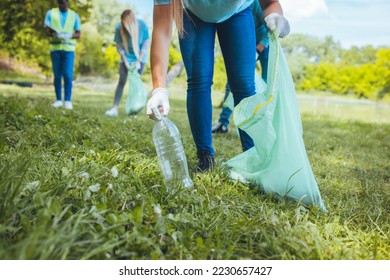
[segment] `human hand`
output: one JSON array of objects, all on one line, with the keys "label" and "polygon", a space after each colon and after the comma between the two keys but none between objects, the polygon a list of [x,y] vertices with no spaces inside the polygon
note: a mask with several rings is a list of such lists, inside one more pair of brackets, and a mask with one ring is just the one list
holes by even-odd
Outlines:
[{"label": "human hand", "polygon": [[56,36],[60,39],[64,41],[66,41],[72,38],[73,34],[67,33],[56,33]]},{"label": "human hand", "polygon": [[258,53],[259,51],[259,53],[262,52],[265,48],[265,47],[262,43],[258,43],[256,47]]},{"label": "human hand", "polygon": [[277,34],[280,38],[282,38],[288,35],[290,31],[290,26],[288,20],[283,16],[276,13],[271,13],[264,19],[268,28],[272,31],[276,30]]},{"label": "human hand", "polygon": [[134,65],[136,70],[139,71],[137,70],[141,69],[141,65],[140,61],[136,61]]},{"label": "human hand", "polygon": [[130,65],[127,61],[128,60],[124,60],[123,62],[127,70],[130,70],[131,66]]},{"label": "human hand", "polygon": [[57,33],[54,29],[47,25],[43,26],[45,27],[46,34],[52,37],[56,37],[57,35]]},{"label": "human hand", "polygon": [[63,36],[64,40],[67,41],[71,39],[72,39],[73,35],[73,34],[68,33],[64,33]]},{"label": "human hand", "polygon": [[161,120],[163,116],[167,116],[169,112],[170,108],[169,101],[169,94],[166,88],[157,88],[152,91],[152,96],[147,103],[147,115],[152,119],[156,121],[157,121]]}]

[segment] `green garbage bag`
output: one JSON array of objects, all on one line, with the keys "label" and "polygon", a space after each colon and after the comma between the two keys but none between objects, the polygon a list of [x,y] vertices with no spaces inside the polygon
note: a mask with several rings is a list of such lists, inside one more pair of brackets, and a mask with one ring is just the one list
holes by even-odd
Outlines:
[{"label": "green garbage bag", "polygon": [[224,164],[229,168],[229,174],[232,179],[254,184],[267,193],[272,193],[282,197],[287,197],[300,201],[306,205],[315,205],[324,211],[326,210],[307,156],[302,136],[303,132],[298,105],[296,98],[294,85],[288,65],[284,55],[278,37],[274,34],[270,34],[270,41],[268,75],[268,82],[265,90],[243,100],[234,108],[233,117],[235,125],[248,133],[254,141],[254,147],[231,159]]},{"label": "green garbage bag", "polygon": [[147,93],[145,89],[140,75],[132,64],[128,72],[128,94],[127,101],[125,107],[125,111],[127,115],[137,114],[145,107],[147,100]]},{"label": "green garbage bag", "polygon": [[[255,82],[256,92],[262,92],[265,90],[266,86],[265,82],[264,81],[256,71],[255,72]],[[234,108],[234,101],[233,96],[231,91],[230,91],[228,96],[225,100],[222,105],[223,108],[228,107],[232,112]]]}]

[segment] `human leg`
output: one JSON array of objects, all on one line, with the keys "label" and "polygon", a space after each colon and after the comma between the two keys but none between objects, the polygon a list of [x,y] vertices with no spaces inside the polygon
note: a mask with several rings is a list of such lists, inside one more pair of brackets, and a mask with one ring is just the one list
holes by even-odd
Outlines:
[{"label": "human leg", "polygon": [[72,92],[73,71],[74,69],[74,61],[75,57],[74,52],[70,52],[64,51],[62,53],[62,70],[64,78],[64,88],[65,102],[71,102]]},{"label": "human leg", "polygon": [[227,99],[230,93],[230,88],[228,82],[226,84],[225,91],[225,95],[223,101],[222,110],[218,121],[212,128],[212,133],[227,133],[228,131],[229,119],[231,115],[232,112],[230,108],[226,106],[224,106]]},{"label": "human leg", "polygon": [[181,73],[184,66],[183,61],[181,61],[177,63],[168,71],[166,78],[166,87],[169,87],[170,84],[173,80],[175,78]]},{"label": "human leg", "polygon": [[[254,80],[255,62],[255,33],[252,13],[250,8],[248,8],[243,11],[233,16],[227,20],[217,25],[217,32],[221,48],[224,58],[229,84],[233,94],[235,107],[243,99],[255,94],[255,84]],[[239,130],[243,151],[253,147],[253,141],[247,133],[241,130]]]},{"label": "human leg", "polygon": [[[226,126],[226,128],[229,124],[229,120],[232,113],[232,110],[228,107],[223,107],[220,115],[219,122]],[[230,89],[229,83],[227,81],[225,89],[224,103],[225,102],[229,95],[231,90]]]},{"label": "human leg", "polygon": [[[118,107],[121,99],[123,95],[123,91],[127,80],[128,75],[128,71],[124,63],[120,63],[119,66],[119,80],[115,91],[114,102],[113,107],[105,112],[106,115],[113,117],[117,117],[118,115]],[[142,65],[141,63],[141,69],[140,69],[142,73],[143,69],[142,71]]]},{"label": "human leg", "polygon": [[118,107],[121,99],[123,95],[123,91],[126,83],[127,82],[128,72],[128,71],[124,63],[120,63],[119,70],[119,79],[115,92],[114,103],[114,107]]},{"label": "human leg", "polygon": [[188,78],[187,83],[187,108],[188,116],[192,133],[196,146],[199,159],[203,158],[205,154],[209,154],[212,158],[214,155],[214,150],[212,147],[212,135],[211,131],[212,121],[211,87],[212,83],[214,62],[215,24],[204,22],[188,11],[184,15],[183,23],[184,23],[185,34],[180,40],[180,46],[183,59]]},{"label": "human leg", "polygon": [[54,85],[56,97],[56,100],[62,102],[62,77],[61,60],[61,56],[60,51],[51,51],[50,54],[52,62],[52,69],[54,77]]}]

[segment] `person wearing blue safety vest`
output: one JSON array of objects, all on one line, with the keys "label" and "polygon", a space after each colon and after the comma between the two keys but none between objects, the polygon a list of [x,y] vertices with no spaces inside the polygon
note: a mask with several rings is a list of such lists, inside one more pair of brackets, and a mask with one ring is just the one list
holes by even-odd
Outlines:
[{"label": "person wearing blue safety vest", "polygon": [[[79,15],[68,7],[68,0],[57,0],[58,7],[47,11],[44,23],[45,30],[48,36],[50,36],[50,54],[52,62],[52,68],[54,76],[54,85],[56,97],[56,101],[51,105],[55,108],[62,107],[66,109],[73,110],[72,99],[72,84],[74,67],[76,40],[80,38],[81,25]],[[64,81],[64,101],[62,98],[62,78]]]},{"label": "person wearing blue safety vest", "polygon": [[[181,51],[187,75],[187,112],[191,130],[196,147],[198,160],[197,171],[204,172],[213,168],[214,164],[214,150],[212,146],[212,116],[211,87],[213,80],[215,34],[217,33],[225,64],[228,79],[233,95],[235,105],[245,98],[255,94],[255,62],[256,43],[255,30],[251,7],[253,0],[154,0],[153,27],[151,50],[151,65],[153,89],[152,95],[147,104],[147,115],[154,120],[159,120],[168,114],[170,109],[169,96],[166,86],[166,74],[168,66],[169,47],[171,42],[173,22],[175,23],[179,33],[179,39]],[[286,36],[290,29],[288,21],[282,14],[282,9],[278,0],[259,0],[267,27],[272,31],[277,31],[280,37]],[[240,137],[242,142],[243,138],[251,138],[244,132],[240,130]]]}]

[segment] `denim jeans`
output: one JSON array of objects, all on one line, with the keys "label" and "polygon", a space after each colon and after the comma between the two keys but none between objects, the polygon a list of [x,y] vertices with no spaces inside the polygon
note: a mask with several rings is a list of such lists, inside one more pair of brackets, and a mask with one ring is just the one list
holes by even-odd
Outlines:
[{"label": "denim jeans", "polygon": [[[183,22],[184,26],[184,35],[180,39],[180,46],[183,59],[188,78],[187,83],[187,111],[192,134],[196,145],[198,155],[204,152],[207,152],[214,156],[214,150],[212,146],[212,114],[211,87],[213,82],[215,35],[217,34],[224,59],[227,74],[230,86],[232,90],[235,106],[243,99],[255,94],[255,84],[254,80],[255,62],[255,34],[253,18],[251,11],[251,6],[225,21],[220,23],[212,23],[204,22],[187,10],[184,14]],[[240,137],[244,150],[253,146],[253,140],[244,132],[240,130]]]},{"label": "denim jeans", "polygon": [[[232,113],[232,110],[228,107],[223,107],[219,118],[219,122],[226,126],[228,126],[230,122],[229,120]],[[224,97],[223,102],[225,102],[229,95],[231,90],[230,89],[229,83],[227,81],[225,89],[225,93]]]},{"label": "denim jeans", "polygon": [[260,63],[262,71],[262,78],[267,84],[267,79],[268,65],[269,49],[268,45],[262,52],[258,53],[259,54],[258,59]]},{"label": "denim jeans", "polygon": [[[260,61],[262,72],[262,78],[266,83],[267,81],[268,61],[268,55],[269,49],[268,47],[263,50],[263,51],[259,53],[258,60]],[[219,122],[226,126],[228,126],[230,122],[229,120],[232,113],[232,110],[228,107],[223,107],[222,111],[219,118]],[[228,81],[226,84],[224,100],[225,101],[229,95],[230,91],[230,87]]]},{"label": "denim jeans", "polygon": [[71,101],[72,91],[72,86],[74,63],[75,56],[74,52],[70,52],[61,50],[57,51],[52,51],[50,52],[52,63],[52,68],[54,76],[54,84],[57,101],[62,101],[62,77],[64,80],[64,89],[65,101]]}]

